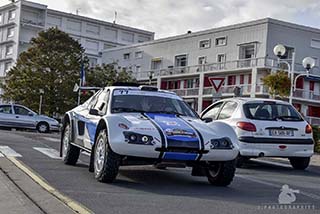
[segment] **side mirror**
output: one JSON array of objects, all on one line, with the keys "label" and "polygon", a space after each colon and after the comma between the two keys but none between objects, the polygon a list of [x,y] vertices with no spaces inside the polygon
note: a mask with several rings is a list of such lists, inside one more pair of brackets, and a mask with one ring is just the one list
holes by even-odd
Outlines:
[{"label": "side mirror", "polygon": [[33,116],[35,115],[31,112],[28,112],[28,116]]},{"label": "side mirror", "polygon": [[90,115],[100,116],[99,111],[96,109],[90,109],[89,112]]},{"label": "side mirror", "polygon": [[202,120],[206,123],[212,122],[214,120],[211,118],[202,118]]}]

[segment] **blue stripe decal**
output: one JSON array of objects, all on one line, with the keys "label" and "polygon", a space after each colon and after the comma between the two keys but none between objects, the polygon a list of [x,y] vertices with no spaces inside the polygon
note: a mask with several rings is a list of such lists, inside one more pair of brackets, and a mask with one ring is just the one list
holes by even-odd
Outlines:
[{"label": "blue stripe decal", "polygon": [[174,160],[196,160],[197,156],[197,154],[186,153],[170,152],[166,152],[163,159]]},{"label": "blue stripe decal", "polygon": [[97,126],[97,124],[88,119],[81,115],[76,113],[74,113],[74,117],[78,120],[79,120],[85,123],[85,128],[87,129],[89,136],[91,145],[92,144],[94,144],[94,140],[96,132]]},{"label": "blue stripe decal", "polygon": [[200,140],[197,133],[196,132],[192,127],[183,120],[175,115],[171,114],[148,113],[144,114],[146,115],[156,123],[162,130],[166,138],[168,145],[167,144],[168,147],[172,146],[175,147],[179,145],[185,147],[199,148],[200,146]]}]

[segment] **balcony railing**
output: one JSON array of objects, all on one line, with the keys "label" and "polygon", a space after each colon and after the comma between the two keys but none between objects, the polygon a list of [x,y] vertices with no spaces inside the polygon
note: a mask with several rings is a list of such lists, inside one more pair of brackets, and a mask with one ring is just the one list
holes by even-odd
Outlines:
[{"label": "balcony railing", "polygon": [[186,97],[184,96],[198,96],[199,94],[199,89],[197,88],[186,88],[184,89],[172,89],[169,91],[175,92],[177,95],[182,97],[182,96]]},{"label": "balcony railing", "polygon": [[296,89],[293,94],[293,97],[295,97],[304,99],[308,99],[313,100],[320,101],[320,94],[318,94],[313,91],[301,89]]},{"label": "balcony railing", "polygon": [[40,21],[34,20],[23,18],[21,21],[22,25],[24,25],[34,27],[42,27],[40,28],[44,27],[44,22]]},{"label": "balcony railing", "polygon": [[[221,89],[221,93],[224,94],[233,94],[235,86],[223,86]],[[240,86],[237,86],[241,88],[241,92],[243,95],[247,95],[251,93],[251,85],[238,85]],[[256,88],[256,93],[268,93],[267,88],[265,86],[261,85],[257,85]],[[216,91],[211,87],[205,87],[203,91],[203,95],[211,95]]]}]

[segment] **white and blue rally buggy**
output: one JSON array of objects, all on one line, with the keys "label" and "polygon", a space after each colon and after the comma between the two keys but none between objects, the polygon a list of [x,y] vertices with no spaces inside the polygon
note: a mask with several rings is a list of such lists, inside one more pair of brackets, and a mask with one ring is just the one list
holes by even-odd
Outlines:
[{"label": "white and blue rally buggy", "polygon": [[96,180],[103,182],[113,182],[118,174],[119,166],[124,165],[152,164],[161,168],[176,166],[192,167],[192,176],[207,176],[209,182],[214,185],[227,186],[232,182],[235,172],[235,159],[238,153],[237,137],[232,127],[224,123],[218,122],[211,123],[210,127],[203,121],[199,119],[198,115],[178,96],[174,93],[147,86],[134,87],[128,86],[114,86],[101,89],[83,104],[66,113],[63,122],[60,153],[65,164],[75,165],[79,157],[81,149],[91,153],[89,171],[94,172]]}]

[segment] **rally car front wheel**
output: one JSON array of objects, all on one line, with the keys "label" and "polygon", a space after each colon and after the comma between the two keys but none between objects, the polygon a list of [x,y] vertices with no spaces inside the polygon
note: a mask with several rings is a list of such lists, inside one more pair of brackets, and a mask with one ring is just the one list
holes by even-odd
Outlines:
[{"label": "rally car front wheel", "polygon": [[234,177],[236,169],[236,165],[235,160],[231,160],[233,161],[219,162],[210,162],[209,165],[206,170],[206,175],[210,184],[218,186],[228,186],[232,181]]},{"label": "rally car front wheel", "polygon": [[106,132],[105,130],[101,130],[96,140],[94,151],[94,171],[95,177],[98,181],[108,183],[110,183],[114,181],[118,173],[120,163],[121,159],[121,156],[112,151],[108,143]]},{"label": "rally car front wheel", "polygon": [[71,134],[72,136],[71,130],[72,132],[70,124],[66,124],[66,125],[62,133],[63,133],[63,136],[62,140],[61,147],[62,158],[65,164],[70,165],[74,165],[76,164],[80,154],[80,148],[77,147],[71,144]]}]

